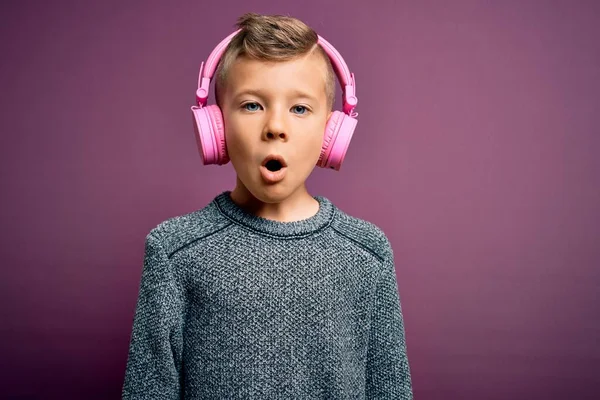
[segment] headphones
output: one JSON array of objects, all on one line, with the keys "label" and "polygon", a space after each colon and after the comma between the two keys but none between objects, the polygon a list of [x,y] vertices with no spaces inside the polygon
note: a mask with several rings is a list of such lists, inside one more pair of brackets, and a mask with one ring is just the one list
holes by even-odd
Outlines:
[{"label": "headphones", "polygon": [[[238,29],[220,42],[211,53],[205,65],[201,63],[196,94],[196,106],[191,107],[197,145],[204,165],[214,164],[221,165],[229,163],[225,140],[224,126],[222,113],[218,105],[206,105],[210,84],[222,55],[232,38],[242,29]],[[323,168],[339,170],[343,161],[357,123],[358,113],[353,112],[357,103],[355,79],[339,52],[329,43],[318,34],[318,43],[324,50],[331,61],[338,79],[343,89],[343,111],[333,111],[327,122],[320,155],[316,165]]]}]

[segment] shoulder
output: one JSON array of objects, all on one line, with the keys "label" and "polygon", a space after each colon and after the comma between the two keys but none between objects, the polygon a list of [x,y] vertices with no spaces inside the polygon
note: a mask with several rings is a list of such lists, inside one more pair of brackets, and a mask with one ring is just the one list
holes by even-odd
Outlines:
[{"label": "shoulder", "polygon": [[336,207],[336,218],[332,221],[331,228],[341,236],[347,240],[351,241],[355,245],[369,252],[382,261],[394,256],[390,241],[381,227],[369,221],[350,215]]},{"label": "shoulder", "polygon": [[195,211],[169,218],[161,222],[151,229],[147,235],[146,240],[153,238],[160,243],[169,257],[178,251],[193,243],[215,234],[231,225],[231,222],[222,216],[214,202],[212,201],[204,207]]}]

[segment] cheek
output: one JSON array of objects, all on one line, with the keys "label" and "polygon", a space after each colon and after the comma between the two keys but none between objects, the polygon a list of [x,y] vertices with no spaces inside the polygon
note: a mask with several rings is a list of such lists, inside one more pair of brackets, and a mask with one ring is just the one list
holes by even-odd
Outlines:
[{"label": "cheek", "polygon": [[234,150],[237,152],[244,148],[242,141],[243,137],[241,135],[242,131],[240,125],[234,118],[226,117],[224,115],[224,129],[225,139],[228,150]]},{"label": "cheek", "polygon": [[318,123],[310,128],[310,135],[307,136],[298,147],[299,151],[297,154],[298,159],[304,164],[306,164],[308,168],[313,166],[317,161],[320,155],[323,143],[325,128],[323,124]]},{"label": "cheek", "polygon": [[226,131],[225,138],[227,151],[231,160],[235,162],[239,160],[243,161],[247,158],[248,146],[241,139],[239,135],[232,131]]},{"label": "cheek", "polygon": [[250,140],[248,135],[244,135],[244,128],[243,124],[236,123],[236,121],[227,120],[225,123],[225,138],[227,151],[231,162],[237,171],[242,171],[243,175],[248,169],[247,165],[253,163],[254,153],[256,145]]},{"label": "cheek", "polygon": [[323,141],[325,134],[326,127],[326,123],[322,121],[318,122],[320,123],[317,123],[313,130],[313,134],[312,136],[313,142],[313,146],[318,147],[319,151],[323,143]]}]

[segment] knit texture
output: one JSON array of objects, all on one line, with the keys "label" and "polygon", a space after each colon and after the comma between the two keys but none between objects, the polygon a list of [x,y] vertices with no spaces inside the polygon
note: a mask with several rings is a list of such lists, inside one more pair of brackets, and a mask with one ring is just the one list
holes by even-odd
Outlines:
[{"label": "knit texture", "polygon": [[279,222],[247,213],[232,201],[229,191],[224,191],[203,208],[188,214],[171,218],[157,225],[146,237],[144,264],[134,318],[122,395],[123,399],[413,399],[403,319],[391,245],[383,231],[374,224],[348,215],[323,196],[313,196],[320,203],[317,214],[301,221]]}]

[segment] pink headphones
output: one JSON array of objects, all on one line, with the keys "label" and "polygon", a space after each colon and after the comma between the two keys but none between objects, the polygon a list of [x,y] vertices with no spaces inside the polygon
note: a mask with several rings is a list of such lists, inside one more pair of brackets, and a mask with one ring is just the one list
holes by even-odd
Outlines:
[{"label": "pink headphones", "polygon": [[[192,106],[193,117],[196,140],[204,165],[213,164],[223,165],[229,162],[225,141],[224,127],[222,113],[217,105],[206,105],[209,91],[210,82],[216,70],[219,61],[230,41],[241,30],[237,30],[221,41],[211,53],[204,69],[204,61],[200,67],[198,86],[196,93],[196,100],[197,106]],[[316,166],[339,170],[343,161],[357,123],[357,114],[353,111],[357,103],[355,79],[340,54],[333,46],[320,36],[318,36],[318,41],[330,59],[343,90],[343,111],[334,111],[328,121],[326,127],[321,152]]]}]

